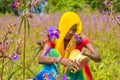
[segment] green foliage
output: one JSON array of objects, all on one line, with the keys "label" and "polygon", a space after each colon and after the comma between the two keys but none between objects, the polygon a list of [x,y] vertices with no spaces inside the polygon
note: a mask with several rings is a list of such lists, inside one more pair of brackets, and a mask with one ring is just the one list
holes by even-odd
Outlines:
[{"label": "green foliage", "polygon": [[114,0],[114,5],[113,3],[114,7],[114,11],[116,12],[120,12],[120,0]]},{"label": "green foliage", "polygon": [[54,0],[49,0],[47,5],[46,6],[46,12],[49,13],[56,12],[57,11],[59,12],[63,11],[61,12],[68,11],[76,11],[74,12],[79,11],[83,11],[85,8],[87,4],[86,3],[84,0],[78,1],[80,0],[65,0],[67,1],[63,0],[58,0],[60,1]]},{"label": "green foliage", "polygon": [[[119,80],[120,78],[119,76],[120,74],[118,70],[119,68],[119,62],[120,60],[118,55],[120,52],[119,48],[120,48],[117,44],[119,44],[118,39],[113,33],[107,32],[102,32],[102,34],[101,33],[96,33],[96,36],[100,37],[100,36],[105,38],[107,40],[104,40],[104,42],[99,39],[95,38],[96,41],[93,43],[97,45],[94,45],[97,47],[102,58],[102,61],[101,62],[96,64],[92,61],[90,64],[91,64],[90,67],[91,65],[92,74],[95,74],[93,75],[95,79],[96,80]],[[107,35],[101,35],[104,34],[105,34]]]},{"label": "green foliage", "polygon": [[94,11],[99,10],[101,12],[105,7],[105,5],[103,4],[105,0],[88,0],[88,4],[90,5],[91,11]]},{"label": "green foliage", "polygon": [[[91,40],[94,46],[99,52],[102,59],[102,61],[98,63],[95,62],[91,60],[89,65],[92,73],[93,77],[94,80],[120,80],[120,68],[119,70],[120,64],[120,29],[116,23],[109,15],[103,15],[99,13],[96,14],[96,13],[88,15],[87,15],[84,13],[79,13],[80,17],[81,15],[81,19],[83,26],[83,31]],[[26,50],[26,79],[31,79],[41,71],[43,67],[42,65],[38,64],[38,61],[39,49],[34,49],[38,47],[38,46],[36,43],[36,41],[43,39],[44,39],[43,36],[39,35],[45,30],[54,23],[54,25],[58,25],[61,15],[61,13],[56,13],[58,14],[49,14],[41,16],[35,14],[33,18],[30,18],[31,34],[27,39]],[[16,80],[22,80],[22,69],[17,68],[20,66],[22,67],[22,62],[21,64],[22,58],[22,54],[19,60],[13,63],[15,64],[5,62],[6,66],[5,67],[4,76],[4,80],[8,80],[8,78]],[[3,36],[3,32],[2,31],[4,30],[5,26],[2,26],[5,24],[8,25],[10,20],[15,21],[18,27],[16,27],[18,30],[19,26],[18,21],[20,24],[20,19],[16,20],[16,19],[15,15],[14,17],[9,15],[10,16],[2,17],[0,19],[2,22],[1,21],[0,33],[1,31],[0,37]],[[7,53],[5,54],[11,54],[15,47],[14,45],[10,47],[10,51]],[[23,34],[23,29],[21,29],[21,34],[18,34],[18,36],[22,36]],[[1,40],[3,38],[0,38],[0,42]],[[16,37],[17,39],[19,38],[17,37]],[[1,58],[0,61],[1,63]],[[1,65],[0,68],[1,70]],[[35,28],[34,26],[35,24]],[[4,21],[5,20],[7,21]]]},{"label": "green foliage", "polygon": [[0,0],[0,9],[1,13],[9,13],[13,11],[12,7],[11,6],[12,2],[13,4],[13,0]]},{"label": "green foliage", "polygon": [[[72,11],[76,11],[74,12],[78,11],[93,12],[98,10],[98,11],[102,12],[103,10],[107,10],[107,8],[104,4],[104,1],[106,0],[49,0],[48,3],[45,8],[46,8],[46,12],[48,13],[59,12]],[[120,0],[111,0],[109,1],[115,4],[113,4],[114,8],[114,11],[119,12],[120,12],[120,7],[119,9],[120,4]]]},{"label": "green foliage", "polygon": [[[79,11],[80,11],[89,12],[87,13],[92,12],[97,11],[97,10],[101,12],[104,10],[107,10],[107,8],[104,4],[104,1],[106,0],[48,0],[48,2],[46,6],[45,7],[45,11],[48,13],[59,12],[72,11],[76,11],[74,12]],[[0,9],[1,13],[9,13],[13,12],[17,14],[17,11],[16,10],[11,8],[11,4],[13,3],[13,0],[0,0]],[[113,3],[113,7],[115,8],[113,8],[115,12],[120,12],[120,7],[119,9],[120,4],[120,0],[107,0]],[[43,0],[40,1],[43,2]]]}]

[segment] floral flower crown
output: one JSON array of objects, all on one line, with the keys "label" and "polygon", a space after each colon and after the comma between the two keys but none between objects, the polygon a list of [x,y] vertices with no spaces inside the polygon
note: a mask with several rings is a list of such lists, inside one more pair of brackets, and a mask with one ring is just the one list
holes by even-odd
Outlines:
[{"label": "floral flower crown", "polygon": [[49,27],[51,28],[48,28],[47,32],[48,32],[49,37],[52,39],[57,38],[55,39],[59,39],[59,35],[60,33],[59,29],[53,26]]}]

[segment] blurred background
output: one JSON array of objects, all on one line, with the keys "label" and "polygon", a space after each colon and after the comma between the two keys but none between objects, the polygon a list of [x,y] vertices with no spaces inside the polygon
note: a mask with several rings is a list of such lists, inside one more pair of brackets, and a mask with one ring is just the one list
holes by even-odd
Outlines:
[{"label": "blurred background", "polygon": [[[58,12],[73,11],[79,12],[91,13],[96,11],[100,11],[98,12],[102,13],[107,10],[108,10],[107,6],[105,4],[109,5],[109,2],[113,3],[113,10],[116,12],[120,12],[120,0],[108,0],[110,1],[106,0],[37,0],[40,1],[39,4],[35,5],[37,6],[32,7],[32,12],[40,14],[43,13],[53,13]],[[20,13],[19,12],[12,8],[11,9],[11,4],[15,1],[13,0],[0,0],[0,13],[2,14],[11,13],[15,13],[16,15]],[[33,0],[28,0],[28,2],[31,1]]]},{"label": "blurred background", "polygon": [[[61,17],[64,12],[69,11],[73,11],[79,14],[83,27],[83,33],[85,33],[91,40],[94,46],[99,52],[102,59],[103,60],[99,63],[95,63],[95,62],[91,60],[89,64],[94,80],[120,80],[120,29],[120,0],[36,0],[40,2],[30,8],[31,13],[32,13],[30,17],[28,18],[30,25],[30,35],[27,39],[26,50],[26,65],[30,65],[27,67],[26,74],[26,78],[30,79],[31,78],[35,77],[40,71],[42,69],[42,65],[38,64],[38,54],[39,56],[38,49],[35,49],[39,47],[36,43],[37,41],[41,40],[49,27],[53,25],[57,28]],[[2,41],[4,35],[7,30],[7,25],[8,27],[10,23],[14,23],[15,25],[14,30],[13,30],[15,34],[8,37],[9,40],[19,40],[19,39],[23,40],[23,28],[21,29],[21,33],[18,34],[18,29],[20,25],[21,19],[21,17],[23,13],[23,11],[18,9],[13,8],[12,4],[14,3],[14,0],[0,0],[0,41]],[[21,72],[18,67],[22,64],[22,57],[20,54],[20,60],[16,61],[9,62],[6,58],[5,63],[4,76],[4,80],[18,80],[22,79]],[[11,55],[15,49],[16,47],[15,43],[11,43],[10,46],[11,46],[9,50],[6,54],[7,55]],[[2,74],[1,72],[2,68],[2,64],[0,64],[0,75]],[[35,0],[27,0],[28,4],[31,1],[37,1]],[[2,59],[0,59],[0,63],[2,63]]]}]

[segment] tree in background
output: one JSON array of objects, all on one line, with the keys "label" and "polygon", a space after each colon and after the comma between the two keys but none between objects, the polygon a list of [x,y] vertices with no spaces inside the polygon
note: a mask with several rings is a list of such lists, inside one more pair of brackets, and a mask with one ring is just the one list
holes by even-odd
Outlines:
[{"label": "tree in background", "polygon": [[[97,11],[101,12],[109,9],[104,5],[105,0],[48,0],[48,2],[46,6],[45,5],[46,9],[47,14],[48,13],[59,12],[63,11],[61,12],[68,11],[82,11],[89,12],[93,12],[99,10]],[[120,7],[119,9],[120,4],[120,0],[108,0],[113,3],[114,8],[112,9],[116,12],[120,12]]]},{"label": "tree in background", "polygon": [[[88,13],[98,11],[102,13],[104,11],[108,10],[108,9],[104,4],[104,3],[106,0],[38,0],[40,1],[40,5],[36,5],[33,9],[35,13],[39,13],[43,12],[46,13],[44,12],[48,13],[59,12],[72,11],[76,11],[74,12],[79,11],[83,11]],[[3,13],[9,13],[13,12],[17,13],[16,10],[11,8],[11,4],[15,1],[13,0],[0,0],[0,12]],[[113,6],[113,10],[116,12],[120,12],[120,7],[119,9],[120,4],[120,0],[107,0],[108,1],[112,2]],[[29,1],[31,0],[27,0]]]},{"label": "tree in background", "polygon": [[9,13],[13,11],[13,8],[12,10],[11,5],[13,1],[14,0],[0,0],[0,12],[3,13]]}]

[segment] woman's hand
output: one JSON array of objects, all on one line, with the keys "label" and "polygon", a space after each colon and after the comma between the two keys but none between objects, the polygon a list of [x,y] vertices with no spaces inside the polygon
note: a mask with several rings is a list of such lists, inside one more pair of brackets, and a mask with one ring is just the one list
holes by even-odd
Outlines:
[{"label": "woman's hand", "polygon": [[92,54],[91,51],[86,48],[83,48],[82,53],[83,55],[90,56]]},{"label": "woman's hand", "polygon": [[65,58],[62,58],[60,61],[61,64],[67,67],[73,64],[73,61],[69,59]]},{"label": "woman's hand", "polygon": [[79,66],[76,62],[66,58],[62,58],[60,61],[60,63],[70,69],[77,70],[78,71],[79,70]]},{"label": "woman's hand", "polygon": [[101,60],[100,56],[98,52],[94,50],[90,50],[87,48],[83,48],[82,53],[82,54],[87,56],[93,60],[97,62],[100,62]]}]

